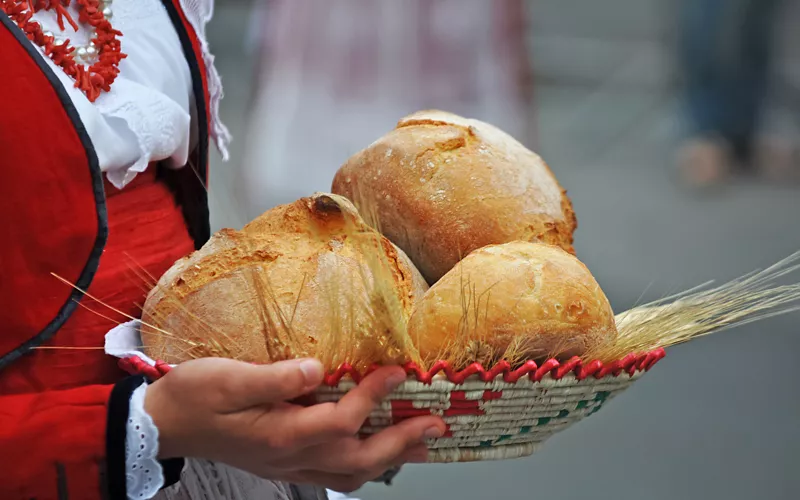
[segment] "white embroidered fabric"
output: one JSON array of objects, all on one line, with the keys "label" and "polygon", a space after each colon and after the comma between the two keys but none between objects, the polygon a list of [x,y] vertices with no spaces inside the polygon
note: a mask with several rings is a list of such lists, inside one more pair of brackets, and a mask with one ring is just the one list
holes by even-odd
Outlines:
[{"label": "white embroidered fabric", "polygon": [[[113,14],[110,20],[114,28],[124,33],[119,39],[127,57],[120,62],[120,73],[109,91],[101,94],[94,103],[90,102],[69,77],[47,57],[43,57],[61,82],[76,108],[96,151],[101,169],[115,187],[122,188],[154,161],[166,160],[176,168],[186,164],[193,137],[191,124],[194,112],[191,74],[178,34],[160,0],[114,0],[109,4]],[[226,145],[231,138],[219,119],[219,102],[222,96],[221,84],[204,36],[205,26],[213,12],[213,0],[182,0],[186,16],[201,41],[211,99],[211,137],[227,159]],[[38,11],[33,18],[59,39],[69,39],[72,46],[87,45],[91,32],[87,26],[79,23],[79,29],[76,33],[67,23],[62,33],[53,11]],[[73,3],[68,10],[78,22],[77,3]]]},{"label": "white embroidered fabric", "polygon": [[155,497],[156,500],[269,500],[294,500],[290,487],[282,483],[265,480],[226,465],[212,462],[206,460],[188,459],[179,483],[174,486],[164,490]]},{"label": "white embroidered fabric", "polygon": [[131,396],[127,426],[125,457],[126,467],[127,494],[129,500],[148,500],[154,497],[163,486],[164,482],[163,470],[157,458],[158,452],[158,430],[152,419],[146,412],[144,408],[144,401],[147,384],[143,384],[136,389]]}]

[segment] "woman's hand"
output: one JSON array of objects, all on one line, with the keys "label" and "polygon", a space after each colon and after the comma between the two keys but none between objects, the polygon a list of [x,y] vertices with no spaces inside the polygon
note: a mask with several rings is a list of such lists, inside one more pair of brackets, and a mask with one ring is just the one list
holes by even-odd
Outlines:
[{"label": "woman's hand", "polygon": [[323,380],[322,364],[315,360],[297,360],[259,366],[230,360],[211,358],[183,363],[147,389],[145,407],[159,430],[159,458],[186,457],[202,458],[224,463],[268,479],[323,486],[341,492],[354,491],[392,466],[424,461],[428,455],[423,439],[440,437],[446,429],[439,417],[422,417],[406,420],[366,439],[359,439],[356,434],[373,409],[407,377],[400,367],[382,368],[372,373],[338,402],[302,407],[286,402],[313,391]]}]

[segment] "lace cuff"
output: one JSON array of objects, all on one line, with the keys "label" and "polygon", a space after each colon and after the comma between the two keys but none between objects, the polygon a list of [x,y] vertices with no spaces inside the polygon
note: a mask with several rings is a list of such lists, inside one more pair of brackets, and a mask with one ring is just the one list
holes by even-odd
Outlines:
[{"label": "lace cuff", "polygon": [[165,481],[162,466],[157,458],[158,452],[158,430],[152,419],[144,410],[144,401],[147,384],[145,383],[136,388],[131,396],[127,426],[125,457],[127,493],[128,500],[145,500],[153,498],[164,485]]}]

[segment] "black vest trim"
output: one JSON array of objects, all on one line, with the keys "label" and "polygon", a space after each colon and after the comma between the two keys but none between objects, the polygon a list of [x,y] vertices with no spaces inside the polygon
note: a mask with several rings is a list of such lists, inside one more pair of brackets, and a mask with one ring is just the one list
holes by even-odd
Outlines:
[{"label": "black vest trim", "polygon": [[[193,165],[191,158],[186,168],[175,171],[164,170],[165,176],[176,191],[177,196],[182,205],[188,227],[198,249],[209,240],[211,235],[207,185],[207,174],[209,146],[209,128],[207,108],[203,83],[204,78],[190,36],[179,12],[172,0],[161,0],[179,36],[185,57],[190,69],[198,121],[199,139],[197,159],[197,165]],[[191,170],[187,175],[184,171]],[[187,178],[190,174],[194,179]],[[181,178],[185,181],[180,183]]]},{"label": "black vest trim", "polygon": [[[97,213],[97,235],[88,259],[75,284],[77,288],[85,290],[89,287],[99,266],[99,262],[108,237],[108,226],[106,202],[103,180],[97,155],[90,138],[81,120],[78,112],[58,78],[47,64],[44,58],[11,19],[4,13],[0,11],[0,24],[12,34],[37,64],[56,92],[84,147],[91,175]],[[76,309],[84,294],[74,288],[66,302],[51,321],[39,333],[10,352],[0,356],[0,369],[4,368],[25,354],[52,338]]]}]

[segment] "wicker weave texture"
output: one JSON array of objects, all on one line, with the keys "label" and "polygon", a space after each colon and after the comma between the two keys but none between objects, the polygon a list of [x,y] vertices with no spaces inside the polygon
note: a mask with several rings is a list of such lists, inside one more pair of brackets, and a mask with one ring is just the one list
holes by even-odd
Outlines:
[{"label": "wicker weave texture", "polygon": [[[603,404],[631,385],[642,373],[637,371],[633,376],[624,373],[618,376],[608,376],[598,379],[591,377],[579,381],[572,373],[557,380],[549,376],[537,382],[524,377],[510,384],[498,376],[494,381],[484,382],[474,377],[458,385],[442,376],[434,378],[428,385],[411,377],[376,408],[361,430],[364,435],[371,435],[405,419],[431,414],[441,416],[447,425],[448,430],[444,437],[428,441],[430,462],[457,462],[517,458],[533,454],[543,442],[555,433],[568,427],[599,410]],[[335,387],[321,387],[316,394],[318,402],[336,402],[356,385],[352,380],[344,379]]]}]

